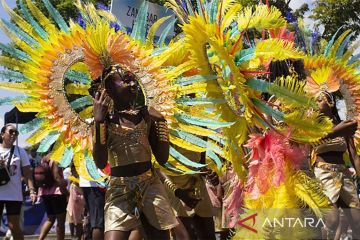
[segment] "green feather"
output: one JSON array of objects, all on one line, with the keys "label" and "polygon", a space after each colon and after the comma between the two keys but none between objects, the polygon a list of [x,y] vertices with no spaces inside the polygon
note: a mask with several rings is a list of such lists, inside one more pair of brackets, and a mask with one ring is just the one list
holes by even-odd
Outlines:
[{"label": "green feather", "polygon": [[234,122],[221,122],[209,119],[194,117],[184,114],[175,113],[174,116],[176,119],[182,122],[186,122],[187,123],[196,125],[210,128],[215,129],[223,127],[228,127],[234,124]]},{"label": "green feather", "polygon": [[351,38],[351,37],[355,35],[355,32],[354,32],[350,34],[346,37],[346,38],[341,44],[337,51],[336,56],[336,58],[341,58],[343,56],[345,48],[347,47],[349,42]]},{"label": "green feather", "polygon": [[91,105],[93,104],[93,100],[92,100],[91,96],[84,96],[82,97],[81,97],[75,100],[70,103],[71,107],[76,110],[77,109],[87,106]]},{"label": "green feather", "polygon": [[20,101],[24,101],[29,97],[25,96],[19,96],[15,97],[8,97],[0,98],[0,106],[3,105],[12,105],[14,101],[18,102]]},{"label": "green feather", "polygon": [[186,157],[177,151],[172,147],[170,147],[170,155],[178,161],[185,166],[195,168],[200,168],[208,166],[205,164],[201,164],[190,160]]},{"label": "green feather", "polygon": [[195,174],[199,174],[201,172],[197,171],[190,171],[186,172],[182,170],[178,169],[168,162],[167,162],[163,165],[161,166],[165,167],[168,170],[175,173],[189,175]]},{"label": "green feather", "polygon": [[38,129],[43,122],[45,120],[42,118],[36,118],[32,120],[23,125],[19,128],[19,133],[24,134],[26,134],[36,129]]},{"label": "green feather", "polygon": [[330,41],[326,47],[324,53],[325,56],[328,56],[330,53],[330,51],[334,43],[336,37],[339,32],[344,26],[344,25],[340,27],[332,37]]},{"label": "green feather", "polygon": [[0,43],[0,50],[9,54],[13,57],[24,61],[30,60],[30,57],[24,52],[18,49],[14,48],[9,45],[6,45],[2,43]]},{"label": "green feather", "polygon": [[54,132],[50,132],[41,142],[37,150],[37,152],[42,153],[44,153],[48,151],[52,144],[56,142],[60,135],[61,134],[56,131],[52,131]]},{"label": "green feather", "polygon": [[39,45],[38,42],[31,37],[21,29],[12,23],[9,22],[3,19],[1,19],[2,22],[5,27],[11,32],[12,32],[29,45],[32,46],[37,46]]},{"label": "green feather", "polygon": [[210,23],[214,23],[214,21],[215,21],[217,17],[218,5],[219,5],[218,2],[220,1],[216,0],[214,0],[208,4],[210,4],[209,8],[210,7],[209,11]]},{"label": "green feather", "polygon": [[220,158],[212,151],[211,150],[207,150],[206,153],[206,154],[209,158],[213,160],[216,165],[218,170],[220,171],[222,167],[222,162]]},{"label": "green feather", "polygon": [[196,105],[207,105],[212,104],[210,105],[217,104],[223,104],[227,102],[223,99],[205,98],[196,98],[182,97],[182,98],[175,99],[176,103],[185,105],[189,106]]},{"label": "green feather", "polygon": [[247,80],[246,85],[256,91],[261,92],[269,92],[269,89],[271,85],[271,83],[264,80],[259,79],[255,78],[250,78],[252,79],[248,79],[248,82]]},{"label": "green feather", "polygon": [[99,173],[97,168],[92,157],[90,157],[88,152],[86,151],[85,155],[86,165],[87,170],[90,176],[96,181],[96,180],[100,180],[102,177]]},{"label": "green feather", "polygon": [[190,16],[194,16],[194,13],[192,4],[189,0],[185,0],[186,6]]},{"label": "green feather", "polygon": [[283,121],[284,119],[284,114],[281,112],[270,107],[260,100],[254,98],[250,99],[252,100],[253,104],[263,112],[269,116],[271,116],[277,120],[279,121]]},{"label": "green feather", "polygon": [[165,42],[167,36],[168,36],[171,29],[174,25],[176,21],[176,19],[173,19],[164,29],[159,38],[157,44],[159,46],[163,46]]},{"label": "green feather", "polygon": [[53,5],[51,4],[49,0],[42,0],[42,1],[47,9],[50,15],[57,24],[61,30],[67,33],[69,32],[69,27],[63,18]]},{"label": "green feather", "polygon": [[34,19],[27,8],[23,2],[23,0],[22,0],[19,1],[22,14],[23,12],[24,17],[32,26],[39,35],[43,40],[47,40],[48,39],[48,35],[46,31],[40,26],[38,22],[34,20]]},{"label": "green feather", "polygon": [[254,56],[255,52],[255,49],[253,48],[248,48],[250,49],[245,49],[238,52],[235,56],[235,62],[237,66],[238,66],[244,62],[247,61],[251,60]]},{"label": "green feather", "polygon": [[216,80],[217,78],[217,76],[213,75],[196,75],[194,76],[188,77],[184,77],[177,79],[175,83],[181,86],[184,86],[199,82],[203,82]]},{"label": "green feather", "polygon": [[360,59],[360,53],[358,54],[357,54],[351,57],[348,63],[349,65],[352,64],[359,59]]},{"label": "green feather", "polygon": [[72,70],[68,70],[65,74],[65,77],[72,81],[76,83],[80,83],[83,84],[90,85],[91,81],[91,78],[86,74],[82,72]]},{"label": "green feather", "polygon": [[307,95],[304,89],[305,85],[305,82],[300,81],[295,78],[288,77],[286,78],[277,78],[274,84],[271,85],[268,92],[273,95],[290,104],[294,104],[298,106],[316,107],[316,103],[311,98],[307,97]]},{"label": "green feather", "polygon": [[0,71],[0,79],[5,80],[7,82],[29,82],[31,81],[27,78],[21,73],[16,71],[8,70],[2,70],[4,71]]},{"label": "green feather", "polygon": [[146,37],[146,26],[148,9],[148,5],[147,1],[143,1],[143,2],[140,7],[139,11],[135,20],[134,26],[132,30],[131,36],[132,38],[140,41],[143,43],[145,43]]},{"label": "green feather", "polygon": [[65,168],[69,167],[72,161],[74,155],[73,151],[71,147],[67,147],[65,150],[60,162],[60,166],[63,168]]}]

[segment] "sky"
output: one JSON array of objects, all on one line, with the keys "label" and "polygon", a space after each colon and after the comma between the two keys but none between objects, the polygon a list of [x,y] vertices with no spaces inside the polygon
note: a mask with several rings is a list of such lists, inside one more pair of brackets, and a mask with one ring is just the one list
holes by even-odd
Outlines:
[{"label": "sky", "polygon": [[[290,7],[294,10],[298,9],[303,3],[308,3],[310,9],[312,9],[314,1],[315,0],[292,0],[290,4]],[[3,126],[3,118],[5,113],[13,108],[13,106],[0,106],[0,126]],[[8,91],[2,90],[0,88],[0,97],[16,96],[16,93]],[[5,44],[9,42],[9,40],[1,30],[0,31],[0,42]],[[308,12],[305,19],[305,24],[310,27],[314,26],[314,22],[310,19],[308,17],[310,13]],[[19,145],[22,146],[26,146],[25,139],[30,135],[21,136],[20,134],[19,139]],[[5,19],[9,19],[8,15],[7,15],[2,6],[0,6],[0,14],[1,18]],[[12,8],[14,8],[16,4],[16,0],[6,0],[7,4]]]}]

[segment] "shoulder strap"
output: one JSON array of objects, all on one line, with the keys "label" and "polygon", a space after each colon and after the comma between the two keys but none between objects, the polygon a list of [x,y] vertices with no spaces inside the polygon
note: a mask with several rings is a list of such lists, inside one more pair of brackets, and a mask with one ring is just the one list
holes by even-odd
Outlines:
[{"label": "shoulder strap", "polygon": [[10,155],[7,163],[7,167],[9,170],[10,166],[11,160],[14,153],[14,150],[15,146],[12,146],[11,150],[10,151]]}]

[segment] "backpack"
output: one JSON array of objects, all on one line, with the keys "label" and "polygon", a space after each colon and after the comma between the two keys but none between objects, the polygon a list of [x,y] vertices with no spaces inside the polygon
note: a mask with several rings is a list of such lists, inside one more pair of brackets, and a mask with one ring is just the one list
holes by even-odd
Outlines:
[{"label": "backpack", "polygon": [[42,163],[34,168],[34,181],[37,187],[48,188],[54,186],[55,182],[55,180],[53,176],[51,167],[50,166],[48,161],[43,161]]}]

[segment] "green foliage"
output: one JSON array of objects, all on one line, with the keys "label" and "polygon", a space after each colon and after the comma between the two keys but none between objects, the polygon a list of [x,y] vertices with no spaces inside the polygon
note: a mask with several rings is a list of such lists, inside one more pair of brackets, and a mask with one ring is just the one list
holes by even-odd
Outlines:
[{"label": "green foliage", "polygon": [[161,5],[165,5],[163,4],[167,1],[165,0],[149,0],[149,2],[155,3]]},{"label": "green foliage", "polygon": [[314,8],[312,12],[311,18],[318,21],[325,29],[323,37],[327,40],[330,40],[332,36],[337,30],[340,26],[345,25],[345,26],[340,33],[341,33],[347,29],[351,29],[357,33],[354,35],[358,35],[360,31],[360,0],[318,0],[314,2]]}]

